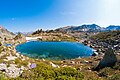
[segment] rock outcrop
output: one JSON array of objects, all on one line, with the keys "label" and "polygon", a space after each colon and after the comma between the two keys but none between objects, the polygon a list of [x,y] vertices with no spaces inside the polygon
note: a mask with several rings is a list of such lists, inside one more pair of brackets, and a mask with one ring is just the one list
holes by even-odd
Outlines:
[{"label": "rock outcrop", "polygon": [[18,33],[14,38],[15,41],[24,42],[26,41],[26,39],[24,35],[20,33]]},{"label": "rock outcrop", "polygon": [[113,49],[112,48],[108,48],[108,49],[105,54],[103,58],[99,63],[95,69],[94,70],[98,71],[103,68],[106,67],[110,67],[114,66],[117,61],[117,58],[115,54],[114,53]]}]

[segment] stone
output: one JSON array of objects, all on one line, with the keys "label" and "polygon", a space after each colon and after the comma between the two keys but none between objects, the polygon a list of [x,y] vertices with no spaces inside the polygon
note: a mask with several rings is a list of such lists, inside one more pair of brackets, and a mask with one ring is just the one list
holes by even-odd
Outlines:
[{"label": "stone", "polygon": [[78,61],[74,64],[79,65],[82,63],[79,61]]},{"label": "stone", "polygon": [[29,64],[27,66],[30,68],[28,69],[32,69],[30,67],[31,63],[27,63]]},{"label": "stone", "polygon": [[15,78],[21,75],[23,71],[19,68],[15,67],[18,66],[14,64],[10,64],[10,68],[9,66],[6,71],[6,75],[12,78]]},{"label": "stone", "polygon": [[73,61],[71,61],[70,64],[75,64],[75,62]]},{"label": "stone", "polygon": [[62,67],[67,67],[67,65],[63,65]]},{"label": "stone", "polygon": [[6,70],[7,69],[7,65],[3,63],[1,63],[0,66],[0,71]]},{"label": "stone", "polygon": [[18,53],[15,54],[17,55],[15,56],[20,57],[20,54]]},{"label": "stone", "polygon": [[18,57],[14,56],[11,55],[6,57],[8,61],[13,60],[14,60]]},{"label": "stone", "polygon": [[84,59],[83,63],[89,63],[89,61],[85,60]]},{"label": "stone", "polygon": [[94,56],[98,56],[98,52],[95,52],[91,55]]},{"label": "stone", "polygon": [[114,66],[117,61],[117,58],[115,54],[114,53],[113,49],[112,48],[108,48],[108,50],[106,51],[104,56],[103,59],[102,59],[94,70],[98,71],[103,68],[107,67],[111,67]]},{"label": "stone", "polygon": [[76,69],[81,71],[82,70],[81,67],[79,67]]},{"label": "stone", "polygon": [[44,61],[45,61],[45,59],[41,59]]},{"label": "stone", "polygon": [[59,66],[51,62],[49,63],[53,66],[51,67],[61,68]]}]

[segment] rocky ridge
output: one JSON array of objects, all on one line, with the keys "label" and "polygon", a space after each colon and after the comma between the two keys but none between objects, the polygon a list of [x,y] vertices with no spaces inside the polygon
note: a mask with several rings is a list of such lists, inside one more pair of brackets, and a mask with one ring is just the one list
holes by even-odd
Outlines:
[{"label": "rocky ridge", "polygon": [[92,24],[88,25],[84,24],[85,25],[77,26],[68,26],[56,29],[54,30],[56,31],[63,32],[67,32],[65,33],[70,32],[91,32],[89,33],[94,32],[96,32],[94,33],[99,32],[109,31],[116,30],[120,30],[120,26],[111,25],[105,28],[103,27],[98,26],[100,25]]}]

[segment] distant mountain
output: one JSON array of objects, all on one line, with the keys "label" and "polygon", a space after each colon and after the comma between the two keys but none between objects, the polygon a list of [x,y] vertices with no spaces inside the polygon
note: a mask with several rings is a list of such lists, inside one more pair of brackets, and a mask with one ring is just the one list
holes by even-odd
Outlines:
[{"label": "distant mountain", "polygon": [[68,32],[98,32],[103,31],[101,32],[107,31],[120,30],[120,26],[116,26],[112,25],[105,28],[103,28],[95,24],[88,25],[84,24],[86,25],[76,26],[69,26],[56,29],[55,31]]},{"label": "distant mountain", "polygon": [[102,28],[99,26],[95,24],[90,24],[92,25],[88,25],[74,26],[69,26],[61,28],[56,29],[56,31],[66,31],[71,32],[78,31],[82,32],[80,31],[88,32],[92,32],[101,31]]},{"label": "distant mountain", "polygon": [[75,28],[74,29],[74,30],[83,31],[97,31],[101,30],[101,27],[95,24],[91,24],[93,25],[85,25],[79,26]]},{"label": "distant mountain", "polygon": [[111,30],[109,31],[116,30],[120,30],[120,26],[111,25],[109,26],[104,30]]}]

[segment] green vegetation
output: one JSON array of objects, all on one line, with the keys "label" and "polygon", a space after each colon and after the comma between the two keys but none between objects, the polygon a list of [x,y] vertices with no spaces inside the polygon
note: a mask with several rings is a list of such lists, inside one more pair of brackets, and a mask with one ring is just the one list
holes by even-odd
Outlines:
[{"label": "green vegetation", "polygon": [[22,75],[14,80],[26,80],[24,79],[31,80],[83,80],[84,79],[84,75],[79,71],[75,69],[70,67],[54,68],[51,66],[47,64],[40,62],[38,62],[37,65],[37,67],[33,69],[24,71]]},{"label": "green vegetation", "polygon": [[110,42],[114,43],[118,38],[119,40],[120,33],[120,29],[119,31],[115,31],[103,32],[99,33],[96,35],[92,36],[93,39],[98,40],[104,42],[108,42],[112,43]]},{"label": "green vegetation", "polygon": [[9,80],[6,78],[2,75],[0,75],[0,80]]},{"label": "green vegetation", "polygon": [[0,46],[2,46],[2,43],[0,41]]},{"label": "green vegetation", "polygon": [[[8,78],[7,76],[7,79],[3,76],[1,77],[2,79],[3,80],[30,80],[119,80],[120,76],[119,78],[120,74],[118,73],[120,73],[119,68],[119,64],[116,64],[113,68],[109,67],[108,67],[102,69],[98,72],[95,72],[87,69],[90,67],[90,63],[89,65],[85,63],[86,64],[82,63],[81,64],[83,65],[74,65],[70,67],[67,67],[69,66],[69,64],[68,62],[64,63],[68,66],[65,67],[61,67],[62,62],[60,61],[51,61],[47,60],[43,62],[44,61],[38,60],[36,60],[31,58],[28,60],[24,61],[23,61],[18,58],[14,61],[19,67],[24,66],[26,66],[27,68],[28,62],[29,61],[31,63],[36,63],[37,66],[36,67],[32,69],[24,70],[22,74],[19,77],[15,78]],[[50,63],[50,62],[54,62],[53,63],[60,66],[60,68],[56,68],[51,66]],[[81,67],[81,70],[77,69],[80,67]],[[9,66],[9,65],[10,64],[6,65]],[[81,60],[83,60],[82,58]]]},{"label": "green vegetation", "polygon": [[[101,77],[106,79],[104,80],[120,80],[120,70],[117,68],[114,68],[117,66],[118,67],[118,65],[116,65],[112,68],[108,67],[101,69],[98,73],[100,74],[97,74]],[[120,65],[119,66],[120,68]]]},{"label": "green vegetation", "polygon": [[99,73],[99,76],[102,77],[107,77],[112,74],[113,74],[114,70],[109,67],[108,67],[101,69]]},{"label": "green vegetation", "polygon": [[52,30],[43,31],[42,29],[38,30],[34,32],[33,33],[31,36],[42,36],[42,40],[41,38],[37,40],[46,41],[68,41],[72,42],[76,41],[76,38],[73,37],[68,35],[68,34],[54,31]]},{"label": "green vegetation", "polygon": [[[0,46],[0,54],[3,50],[4,52],[4,50],[3,46]],[[0,44],[1,44],[1,43],[0,42]]]},{"label": "green vegetation", "polygon": [[118,70],[120,70],[120,63],[118,61],[113,68],[113,69]]},{"label": "green vegetation", "polygon": [[21,59],[17,58],[14,60],[15,64],[17,64],[19,66],[25,66],[25,68],[28,64],[28,61],[26,60],[22,61]]},{"label": "green vegetation", "polygon": [[120,80],[120,73],[118,74],[113,75],[107,79],[111,80]]}]

